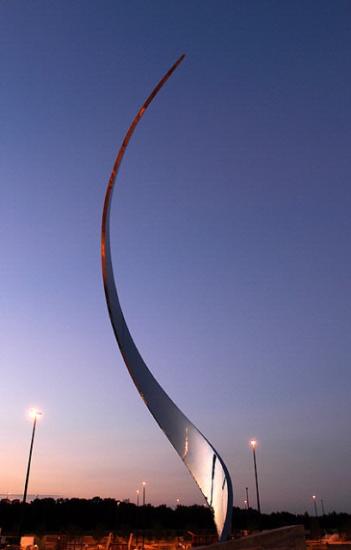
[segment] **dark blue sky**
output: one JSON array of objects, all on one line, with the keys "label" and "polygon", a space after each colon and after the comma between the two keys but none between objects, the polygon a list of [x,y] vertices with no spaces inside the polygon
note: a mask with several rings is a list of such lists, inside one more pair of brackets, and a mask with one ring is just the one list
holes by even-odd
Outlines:
[{"label": "dark blue sky", "polygon": [[1,251],[1,447],[0,492],[21,492],[31,429],[23,414],[30,405],[39,405],[45,412],[37,436],[30,492],[133,499],[142,479],[148,481],[148,495],[153,503],[202,502],[186,471],[142,403],[123,365],[109,322],[100,276],[100,220],[105,188],[117,150],[135,112],[167,68],[185,51],[186,59],[144,117],[124,159],[114,199],[112,240],[116,276],[124,312],[138,346],[148,365],[170,395],[219,450],[231,472],[237,505],[242,505],[246,486],[255,491],[248,439],[257,437],[263,510],[312,511],[311,494],[323,498],[327,509],[351,511],[350,372],[350,263],[351,11],[350,2],[210,1],[13,1],[0,5]]}]

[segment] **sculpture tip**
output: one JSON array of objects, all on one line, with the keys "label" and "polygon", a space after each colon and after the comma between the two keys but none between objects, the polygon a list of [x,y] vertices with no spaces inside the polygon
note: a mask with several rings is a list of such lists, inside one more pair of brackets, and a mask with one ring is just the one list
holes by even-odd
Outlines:
[{"label": "sculpture tip", "polygon": [[181,54],[177,60],[174,65],[177,66],[183,61],[186,56],[186,54],[184,53],[182,54]]}]

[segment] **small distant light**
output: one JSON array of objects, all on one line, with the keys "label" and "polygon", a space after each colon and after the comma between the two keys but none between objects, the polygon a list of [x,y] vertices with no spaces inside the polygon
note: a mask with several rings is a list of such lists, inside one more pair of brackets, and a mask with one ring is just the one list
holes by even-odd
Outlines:
[{"label": "small distant light", "polygon": [[146,485],[146,483],[144,480],[142,483],[143,487],[147,486]]},{"label": "small distant light", "polygon": [[253,440],[250,441],[250,444],[252,448],[255,448],[257,445],[257,441],[253,439]]},{"label": "small distant light", "polygon": [[315,501],[316,497],[314,494],[312,497]]}]

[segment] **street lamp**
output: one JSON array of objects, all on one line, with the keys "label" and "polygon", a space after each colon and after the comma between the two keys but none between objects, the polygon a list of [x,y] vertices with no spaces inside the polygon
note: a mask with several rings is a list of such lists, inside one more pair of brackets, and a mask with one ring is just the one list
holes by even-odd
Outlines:
[{"label": "street lamp", "polygon": [[246,487],[246,495],[247,509],[249,509],[249,498],[248,487]]},{"label": "street lamp", "polygon": [[317,519],[318,515],[317,506],[316,500],[316,496],[314,495],[312,496],[314,507],[315,516]]},{"label": "street lamp", "polygon": [[139,506],[139,496],[140,492],[138,488],[136,491],[136,505]]},{"label": "street lamp", "polygon": [[253,439],[250,442],[253,452],[254,467],[255,475],[256,490],[257,504],[257,509],[260,515],[261,512],[260,503],[259,493],[258,480],[257,472],[256,455],[256,451],[257,441]]},{"label": "street lamp", "polygon": [[245,509],[248,510],[248,503],[246,499],[244,501]]},{"label": "street lamp", "polygon": [[146,485],[146,482],[144,481],[142,482],[143,492],[143,506],[145,506],[146,499],[145,497],[146,487],[145,489]]},{"label": "street lamp", "polygon": [[33,420],[33,427],[30,447],[28,463],[26,475],[25,485],[23,499],[23,503],[26,503],[28,485],[30,470],[32,455],[34,439],[36,427],[37,419],[41,417],[43,413],[40,411],[36,409],[32,409],[29,411],[29,415]]}]

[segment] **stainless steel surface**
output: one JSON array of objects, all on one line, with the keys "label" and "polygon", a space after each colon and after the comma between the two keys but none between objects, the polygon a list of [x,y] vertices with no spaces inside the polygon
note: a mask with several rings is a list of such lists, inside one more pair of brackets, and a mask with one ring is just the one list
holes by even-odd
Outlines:
[{"label": "stainless steel surface", "polygon": [[136,115],[122,143],[114,164],[107,188],[103,211],[101,246],[103,281],[108,310],[115,335],[122,355],[128,370],[143,400],[153,416],[185,464],[212,510],[220,541],[227,540],[231,530],[232,498],[232,488],[230,476],[223,461],[215,449],[174,403],[169,397],[148,369],[133,340],[123,315],[118,296],[115,283],[111,258],[110,239],[110,226],[109,222],[112,194],[116,177],[128,143],[139,121],[150,103],[184,58],[183,54],[159,82]]}]

